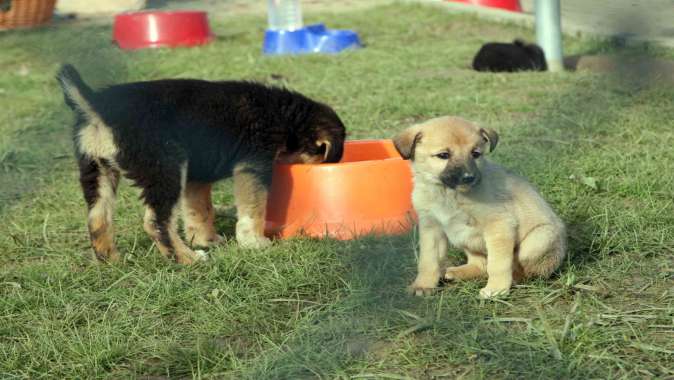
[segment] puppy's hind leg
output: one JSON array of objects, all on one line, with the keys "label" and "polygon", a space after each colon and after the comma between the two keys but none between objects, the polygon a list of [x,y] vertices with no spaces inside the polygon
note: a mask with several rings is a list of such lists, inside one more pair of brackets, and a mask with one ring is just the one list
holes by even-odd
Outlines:
[{"label": "puppy's hind leg", "polygon": [[522,269],[523,275],[526,278],[537,276],[545,278],[549,277],[552,272],[558,268],[564,258],[566,249],[565,244],[563,227],[559,228],[552,225],[540,225],[530,232],[520,244],[517,259]]},{"label": "puppy's hind leg", "polygon": [[187,246],[179,236],[177,228],[177,221],[184,190],[187,166],[185,164],[180,167],[163,168],[153,174],[159,174],[139,182],[152,185],[143,187],[143,197],[147,207],[144,219],[144,229],[155,242],[158,248],[163,255],[181,264],[190,264],[207,258],[203,251],[194,251]]},{"label": "puppy's hind leg", "polygon": [[95,160],[85,155],[79,158],[80,180],[85,200],[88,207],[88,219],[87,223],[91,241],[95,256],[101,262],[119,262],[120,256],[114,244],[113,221],[114,206],[117,186],[119,181],[120,173],[109,165],[103,160]]},{"label": "puppy's hind leg", "polygon": [[447,268],[445,275],[445,280],[465,280],[484,277],[486,276],[486,256],[466,250],[465,252],[467,257],[467,263],[463,265]]},{"label": "puppy's hind leg", "polygon": [[184,193],[183,212],[183,217],[186,236],[186,239],[189,244],[205,247],[219,243],[224,239],[217,234],[214,227],[215,212],[211,200],[211,191],[212,185],[208,183],[187,182]]},{"label": "puppy's hind leg", "polygon": [[268,189],[271,181],[271,169],[261,168],[253,164],[239,164],[234,171],[234,194],[237,211],[236,238],[238,243],[243,247],[248,248],[262,248],[271,245],[271,241],[264,236],[264,230],[266,213]]}]

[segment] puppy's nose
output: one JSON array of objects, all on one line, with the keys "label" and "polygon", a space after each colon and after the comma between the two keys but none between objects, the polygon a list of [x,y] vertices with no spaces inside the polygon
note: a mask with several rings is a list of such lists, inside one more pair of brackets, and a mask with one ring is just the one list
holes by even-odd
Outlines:
[{"label": "puppy's nose", "polygon": [[461,183],[464,184],[468,185],[473,183],[475,181],[476,177],[474,174],[470,173],[464,173],[462,177],[461,178]]}]

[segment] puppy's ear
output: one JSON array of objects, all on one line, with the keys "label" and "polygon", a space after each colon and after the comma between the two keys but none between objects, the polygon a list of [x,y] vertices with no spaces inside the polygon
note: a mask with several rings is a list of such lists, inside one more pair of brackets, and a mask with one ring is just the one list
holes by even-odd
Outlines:
[{"label": "puppy's ear", "polygon": [[418,143],[422,138],[422,134],[420,130],[416,125],[405,130],[394,137],[393,142],[396,148],[400,154],[404,159],[410,159],[414,160],[414,156],[416,147]]},{"label": "puppy's ear", "polygon": [[480,133],[486,141],[488,141],[490,145],[490,147],[489,151],[492,152],[495,148],[499,140],[499,136],[497,132],[492,129],[486,128],[480,128]]},{"label": "puppy's ear", "polygon": [[316,145],[319,147],[319,151],[323,153],[323,162],[328,162],[328,159],[331,155],[332,149],[332,145],[331,141],[325,138],[322,138],[316,141]]}]

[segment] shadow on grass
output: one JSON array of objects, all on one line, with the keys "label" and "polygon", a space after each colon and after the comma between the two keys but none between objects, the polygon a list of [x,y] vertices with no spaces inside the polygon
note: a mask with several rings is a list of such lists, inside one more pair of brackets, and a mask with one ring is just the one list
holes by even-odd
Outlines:
[{"label": "shadow on grass", "polygon": [[[330,378],[340,375],[355,375],[344,370],[359,360],[369,358],[367,373],[407,375],[413,378],[430,378],[440,373],[457,375],[462,372],[474,371],[513,376],[539,373],[543,377],[575,377],[586,378],[592,373],[572,368],[567,360],[555,360],[547,345],[528,342],[520,329],[493,329],[483,322],[489,317],[483,303],[476,300],[477,288],[470,285],[470,296],[458,286],[448,286],[439,296],[423,298],[408,295],[405,290],[416,270],[413,254],[413,238],[408,236],[375,239],[371,238],[344,243],[337,254],[345,263],[345,282],[350,286],[346,297],[298,327],[280,348],[268,351],[241,377],[253,379],[285,379]],[[413,358],[414,364],[400,362],[400,358],[390,354],[400,350],[408,350],[410,355],[425,355]],[[425,348],[434,354],[421,354],[413,345]],[[532,339],[539,343],[539,336]]]}]

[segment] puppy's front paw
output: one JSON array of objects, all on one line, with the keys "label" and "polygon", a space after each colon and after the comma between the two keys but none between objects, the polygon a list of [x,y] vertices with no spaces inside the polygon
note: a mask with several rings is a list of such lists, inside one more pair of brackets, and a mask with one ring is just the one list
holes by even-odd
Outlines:
[{"label": "puppy's front paw", "polygon": [[429,296],[434,294],[437,290],[437,288],[418,287],[414,285],[410,285],[408,288],[408,294],[418,296]]},{"label": "puppy's front paw", "polygon": [[480,290],[479,295],[480,299],[490,299],[504,297],[508,295],[509,293],[509,288],[495,288],[485,287]]},{"label": "puppy's front paw", "polygon": [[264,236],[249,235],[247,236],[243,236],[237,237],[237,241],[241,247],[249,249],[260,249],[268,247],[272,245],[271,240]]},{"label": "puppy's front paw", "polygon": [[108,254],[96,254],[95,251],[93,255],[94,263],[102,263],[111,264],[115,264],[121,261],[122,257],[117,250],[113,248],[106,253]]},{"label": "puppy's front paw", "polygon": [[203,250],[195,250],[196,261],[207,261],[209,258],[209,256],[207,252]]},{"label": "puppy's front paw", "polygon": [[429,296],[435,293],[438,289],[437,284],[437,280],[435,283],[431,281],[421,281],[417,278],[408,288],[408,293],[412,295],[421,296]]},{"label": "puppy's front paw", "polygon": [[200,250],[195,250],[187,249],[185,250],[179,250],[176,254],[175,258],[176,262],[182,265],[192,265],[198,262],[206,261],[209,257],[206,251]]},{"label": "puppy's front paw", "polygon": [[188,240],[193,246],[206,247],[211,247],[219,244],[224,241],[224,237],[220,235],[216,234],[206,235],[202,236],[197,234],[198,235],[192,235],[191,239],[188,234]]}]

